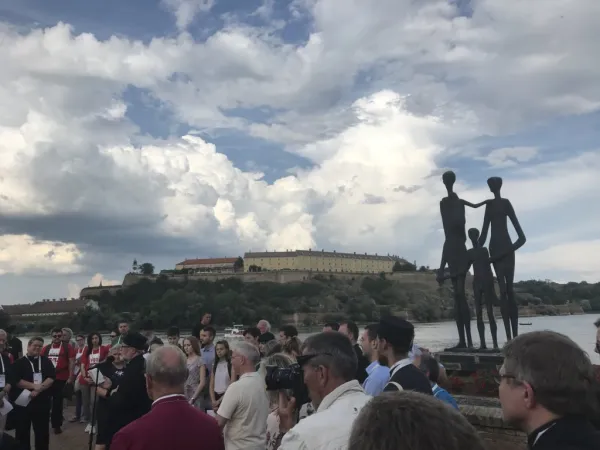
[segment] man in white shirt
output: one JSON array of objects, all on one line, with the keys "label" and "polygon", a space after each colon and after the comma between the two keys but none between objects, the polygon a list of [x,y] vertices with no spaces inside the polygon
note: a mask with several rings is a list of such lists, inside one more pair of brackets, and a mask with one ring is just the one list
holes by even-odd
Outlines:
[{"label": "man in white shirt", "polygon": [[355,378],[357,369],[357,358],[351,342],[346,336],[338,332],[324,332],[309,337],[304,344],[302,354],[296,359],[303,371],[304,381],[316,412],[294,425],[295,415],[295,399],[286,400],[284,393],[280,393],[279,415],[280,419],[280,431],[284,434],[278,450],[346,450],[352,425],[362,408],[371,398],[363,390],[359,383]]},{"label": "man in white shirt", "polygon": [[240,342],[233,351],[232,358],[232,369],[240,375],[238,380],[227,388],[217,412],[217,420],[220,426],[224,428],[225,450],[264,450],[266,439],[266,423],[270,408],[269,402],[263,377],[254,369],[260,363],[260,355],[257,347],[247,342]]}]

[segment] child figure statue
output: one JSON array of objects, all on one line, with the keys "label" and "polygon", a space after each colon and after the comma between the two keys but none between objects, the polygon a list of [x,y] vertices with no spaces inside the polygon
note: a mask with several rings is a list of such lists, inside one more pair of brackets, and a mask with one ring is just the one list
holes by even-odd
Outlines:
[{"label": "child figure statue", "polygon": [[494,317],[493,306],[498,303],[497,297],[495,292],[494,277],[491,267],[491,262],[489,253],[487,248],[479,245],[480,232],[475,228],[468,229],[468,235],[472,243],[473,247],[468,250],[469,262],[469,269],[472,264],[474,273],[473,282],[473,287],[477,322],[477,326],[480,338],[481,345],[480,349],[483,350],[487,349],[485,338],[485,326],[483,321],[482,306],[482,302],[485,302],[494,349],[498,350],[497,335],[497,325]]}]

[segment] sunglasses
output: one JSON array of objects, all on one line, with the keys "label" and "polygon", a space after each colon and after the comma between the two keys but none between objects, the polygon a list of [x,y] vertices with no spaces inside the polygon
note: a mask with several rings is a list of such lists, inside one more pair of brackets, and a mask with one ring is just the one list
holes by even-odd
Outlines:
[{"label": "sunglasses", "polygon": [[58,335],[52,335],[52,338],[56,339],[57,338],[62,338],[62,335],[60,334],[56,334]]}]

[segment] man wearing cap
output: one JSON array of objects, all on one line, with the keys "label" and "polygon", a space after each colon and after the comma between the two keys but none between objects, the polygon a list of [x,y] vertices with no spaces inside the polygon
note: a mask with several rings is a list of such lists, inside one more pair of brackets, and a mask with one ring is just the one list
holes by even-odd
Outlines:
[{"label": "man wearing cap", "polygon": [[414,365],[409,353],[413,346],[414,334],[414,326],[409,322],[403,319],[393,316],[387,316],[380,320],[378,331],[379,346],[380,352],[387,357],[390,370],[390,380],[383,391],[396,391],[409,390],[418,392],[432,396],[432,388],[426,376]]},{"label": "man wearing cap", "polygon": [[107,377],[101,387],[108,389],[110,414],[114,420],[112,428],[109,432],[107,450],[114,434],[122,428],[150,411],[151,402],[147,394],[145,376],[145,360],[143,355],[147,346],[147,338],[136,332],[130,332],[123,337],[121,344],[121,353],[123,358],[127,363],[119,386],[113,390],[111,381]]}]

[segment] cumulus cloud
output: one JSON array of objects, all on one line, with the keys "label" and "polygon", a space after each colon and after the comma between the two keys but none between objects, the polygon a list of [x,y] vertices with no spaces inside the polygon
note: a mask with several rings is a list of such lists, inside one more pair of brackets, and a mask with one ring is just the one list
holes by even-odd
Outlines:
[{"label": "cumulus cloud", "polygon": [[[558,116],[586,113],[600,109],[600,63],[589,55],[594,54],[600,6],[595,0],[509,2],[497,0],[477,1],[471,18],[460,16],[457,6],[444,0],[421,2],[386,0],[371,3],[336,0],[293,1],[294,17],[310,17],[311,29],[304,42],[287,42],[273,29],[231,21],[201,42],[185,31],[171,37],[158,36],[147,42],[116,36],[103,40],[65,24],[24,32],[6,24],[0,25],[0,174],[0,213],[8,249],[3,261],[3,273],[29,273],[39,266],[13,258],[17,248],[32,245],[31,258],[42,253],[43,266],[62,273],[108,271],[92,267],[96,258],[127,258],[131,255],[180,257],[191,247],[199,254],[238,254],[245,250],[323,247],[399,254],[435,266],[443,239],[437,201],[445,194],[439,176],[456,146],[484,134],[501,135]],[[595,206],[576,213],[572,205],[592,199],[597,191],[598,152],[590,152],[552,161],[544,160],[544,147],[500,146],[486,155],[467,155],[506,172],[503,192],[513,203],[530,239],[518,258],[532,258],[541,251],[539,233],[557,236],[556,220],[539,220],[560,205],[580,222],[600,212]],[[188,132],[157,140],[147,135],[143,122],[133,122],[125,93],[130,86],[141,90],[173,115],[176,124],[200,130],[231,129],[267,140],[307,159],[313,164],[268,183],[261,172],[237,168],[210,140]],[[164,0],[181,30],[187,30],[196,15],[210,10],[213,1]],[[461,195],[477,201],[490,196],[483,180],[477,187],[463,181],[459,170]],[[234,114],[239,109],[262,112],[261,120]],[[469,222],[479,224],[481,211],[469,211]]]},{"label": "cumulus cloud", "polygon": [[75,245],[61,242],[40,241],[31,236],[25,235],[5,235],[0,235],[0,275],[11,274],[19,275],[24,274],[65,274],[76,273],[82,270],[82,266],[78,263],[83,254]]}]

